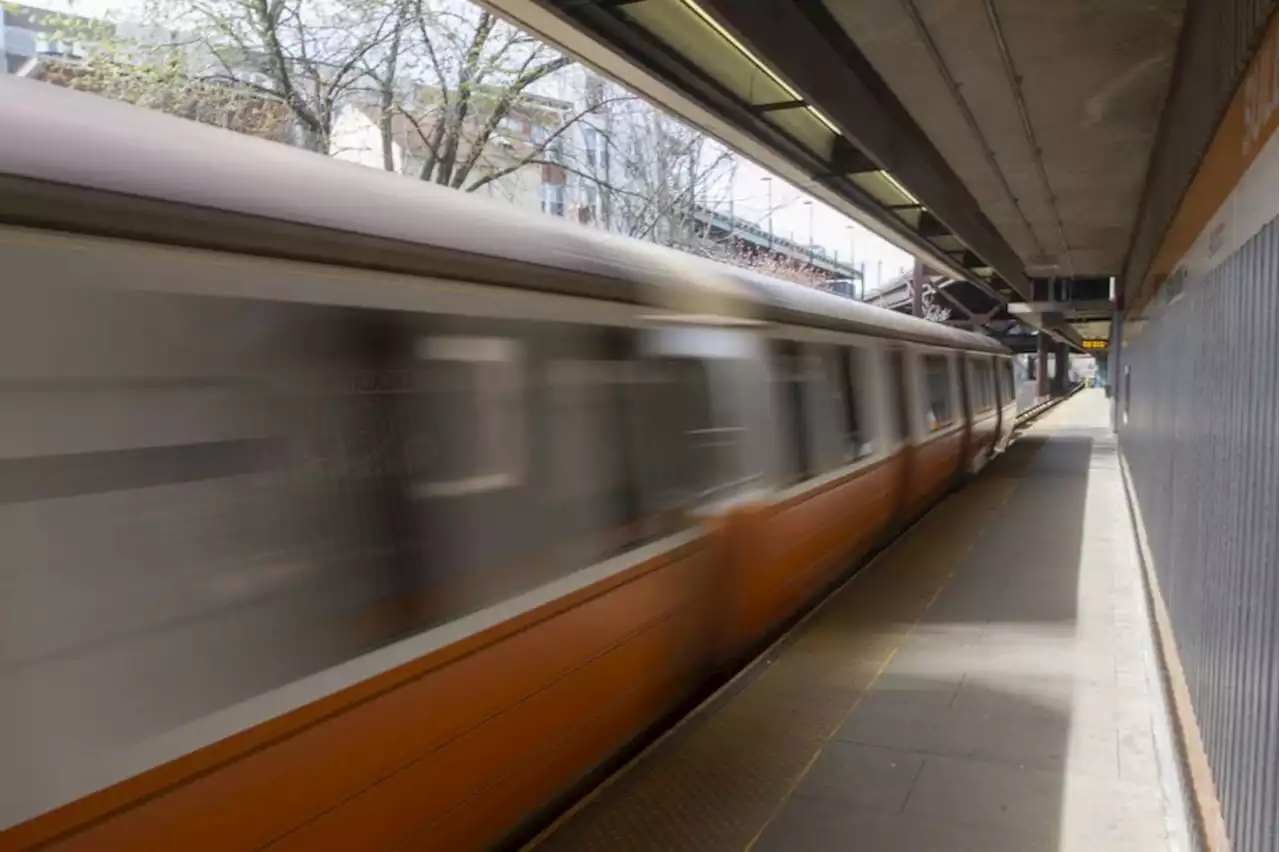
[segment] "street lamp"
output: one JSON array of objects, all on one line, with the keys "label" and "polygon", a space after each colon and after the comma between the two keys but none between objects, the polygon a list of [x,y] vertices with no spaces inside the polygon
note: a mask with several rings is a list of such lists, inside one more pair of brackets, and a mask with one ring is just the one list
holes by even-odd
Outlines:
[{"label": "street lamp", "polygon": [[773,241],[774,237],[773,232],[772,209],[772,196],[771,192],[772,180],[771,176],[766,175],[760,179],[766,183],[767,195],[768,237],[769,235],[768,247],[771,252],[773,248]]},{"label": "street lamp", "polygon": [[809,262],[812,266],[814,258],[814,209],[812,200],[806,200],[802,203],[809,209]]},{"label": "street lamp", "polygon": [[[845,227],[849,234],[849,266],[856,271],[856,262],[855,247],[853,225],[849,222]],[[865,279],[860,281],[860,288],[862,291],[862,300],[865,300]]]}]

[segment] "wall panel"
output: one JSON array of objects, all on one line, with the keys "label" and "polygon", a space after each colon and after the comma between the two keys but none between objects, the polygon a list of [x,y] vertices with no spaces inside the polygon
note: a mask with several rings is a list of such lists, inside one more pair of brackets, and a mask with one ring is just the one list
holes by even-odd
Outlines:
[{"label": "wall panel", "polygon": [[1133,480],[1152,557],[1233,849],[1238,850],[1276,849],[1277,617],[1278,460],[1277,455],[1277,314],[1277,219],[1273,219],[1208,274],[1186,281],[1180,296],[1152,313],[1139,334],[1130,328],[1120,363],[1129,370],[1130,396],[1126,405],[1124,384],[1118,386],[1122,445]]}]

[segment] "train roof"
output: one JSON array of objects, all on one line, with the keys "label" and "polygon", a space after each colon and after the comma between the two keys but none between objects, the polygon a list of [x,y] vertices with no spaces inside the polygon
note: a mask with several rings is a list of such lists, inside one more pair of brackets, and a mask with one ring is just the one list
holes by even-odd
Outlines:
[{"label": "train roof", "polygon": [[21,78],[0,76],[0,222],[259,255],[522,287],[656,305],[690,313],[740,316],[840,329],[980,352],[1004,353],[1006,348],[990,338],[900,314],[648,243],[521,211],[503,203],[83,93]]}]

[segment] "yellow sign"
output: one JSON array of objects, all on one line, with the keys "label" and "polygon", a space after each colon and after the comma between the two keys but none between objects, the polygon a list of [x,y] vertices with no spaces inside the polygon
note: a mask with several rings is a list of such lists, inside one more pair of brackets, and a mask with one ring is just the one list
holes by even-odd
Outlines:
[{"label": "yellow sign", "polygon": [[1106,350],[1108,347],[1108,341],[1097,339],[1084,339],[1082,342],[1085,350]]}]

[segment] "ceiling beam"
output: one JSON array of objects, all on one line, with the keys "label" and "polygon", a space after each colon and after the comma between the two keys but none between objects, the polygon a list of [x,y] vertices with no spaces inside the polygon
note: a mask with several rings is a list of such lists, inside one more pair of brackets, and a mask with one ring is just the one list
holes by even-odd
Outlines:
[{"label": "ceiling beam", "polygon": [[754,105],[752,107],[755,111],[765,113],[769,112],[790,110],[803,108],[808,105],[802,100],[786,100],[776,102]]},{"label": "ceiling beam", "polygon": [[927,210],[922,210],[917,227],[917,232],[923,237],[929,239],[937,237],[949,236],[952,232],[932,214]]},{"label": "ceiling beam", "polygon": [[982,260],[975,252],[968,250],[962,250],[958,251],[951,251],[947,253],[962,265],[969,268],[977,267],[982,265]]},{"label": "ceiling beam", "polygon": [[846,176],[852,174],[876,171],[878,167],[869,157],[842,137],[837,137],[833,144],[831,154],[831,174],[837,176]]}]

